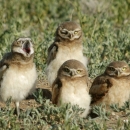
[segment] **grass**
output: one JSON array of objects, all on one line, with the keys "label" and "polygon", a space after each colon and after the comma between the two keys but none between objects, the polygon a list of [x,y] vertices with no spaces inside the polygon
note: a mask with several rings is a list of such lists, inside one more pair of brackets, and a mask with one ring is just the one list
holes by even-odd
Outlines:
[{"label": "grass", "polygon": [[[84,55],[89,58],[89,63],[88,68],[89,72],[89,76],[93,78],[98,75],[101,74],[108,63],[115,60],[126,60],[130,65],[130,0],[92,0],[94,1],[86,0],[72,0],[74,1],[67,0],[63,1],[59,0],[51,1],[53,0],[24,0],[20,1],[14,0],[9,1],[5,0],[0,0],[0,57],[1,59],[4,53],[10,50],[10,46],[13,41],[17,38],[22,36],[27,37],[31,37],[34,42],[35,48],[35,61],[37,69],[39,75],[39,79],[45,78],[45,72],[47,52],[49,45],[53,42],[54,38],[54,34],[57,27],[59,23],[69,20],[73,20],[79,22],[83,30],[84,36],[83,40],[84,50]],[[105,130],[109,129],[130,130],[130,102],[128,102],[121,108],[118,107],[118,105],[112,105],[110,112],[106,110],[100,106],[95,108],[95,113],[99,115],[99,119],[91,119],[89,116],[88,119],[82,119],[78,116],[80,111],[78,107],[74,105],[75,114],[68,110],[70,106],[69,104],[62,106],[58,108],[53,105],[49,100],[43,99],[42,94],[39,90],[35,95],[36,102],[41,106],[37,107],[33,107],[21,112],[19,120],[15,114],[14,116],[14,108],[10,107],[10,103],[7,103],[7,107],[1,108],[0,115],[0,129],[10,129],[8,130],[14,129],[19,130],[17,129],[33,130],[37,129],[50,130],[50,129],[57,130],[77,130],[81,129],[88,130]]]}]

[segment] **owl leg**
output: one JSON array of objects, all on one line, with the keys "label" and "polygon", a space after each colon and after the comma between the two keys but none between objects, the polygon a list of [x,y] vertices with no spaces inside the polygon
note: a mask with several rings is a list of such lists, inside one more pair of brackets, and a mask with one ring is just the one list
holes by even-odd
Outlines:
[{"label": "owl leg", "polygon": [[19,102],[15,102],[17,114],[19,118],[20,111],[19,108]]}]

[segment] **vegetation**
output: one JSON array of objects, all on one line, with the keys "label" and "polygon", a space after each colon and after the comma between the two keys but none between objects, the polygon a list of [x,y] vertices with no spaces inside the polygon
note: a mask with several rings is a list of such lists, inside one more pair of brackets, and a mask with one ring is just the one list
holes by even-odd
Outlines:
[{"label": "vegetation", "polygon": [[[84,36],[83,40],[84,50],[84,55],[89,58],[89,63],[88,67],[89,75],[92,78],[102,73],[107,64],[115,60],[126,60],[130,65],[130,0],[79,0],[64,0],[66,1],[58,0],[24,0],[20,1],[16,0],[0,0],[0,57],[1,59],[4,53],[10,50],[10,46],[13,41],[19,37],[31,37],[34,42],[35,52],[35,61],[37,68],[39,76],[39,80],[46,78],[45,73],[47,50],[49,46],[53,41],[55,31],[59,23],[65,21],[72,20],[80,23],[83,30]],[[33,130],[41,129],[46,130],[77,130],[81,129],[86,130],[105,130],[109,129],[130,130],[130,102],[126,102],[122,108],[119,108],[118,105],[112,105],[110,110],[106,110],[104,107],[100,106],[94,108],[94,113],[98,115],[98,117],[92,119],[89,115],[87,119],[83,119],[79,117],[81,110],[76,106],[72,107],[75,111],[74,113],[69,109],[71,104],[67,104],[58,108],[53,105],[49,100],[43,98],[40,89],[34,95],[36,102],[40,105],[24,110],[22,110],[19,119],[14,114],[14,108],[10,106],[10,100],[5,107],[1,108],[0,113],[0,130],[7,129],[20,130],[18,129]]]}]

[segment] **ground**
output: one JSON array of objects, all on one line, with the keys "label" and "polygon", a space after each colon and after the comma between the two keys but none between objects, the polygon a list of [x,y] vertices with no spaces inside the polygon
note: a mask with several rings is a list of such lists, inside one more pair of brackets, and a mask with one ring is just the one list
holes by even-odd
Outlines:
[{"label": "ground", "polygon": [[[118,123],[119,125],[118,129],[123,129],[124,123],[127,125],[129,121],[130,115],[130,110],[122,111],[124,110],[120,111],[117,111],[119,110],[115,111],[109,110],[109,117],[107,117],[104,113],[104,115],[99,112],[100,114],[100,116],[98,116],[94,114],[91,114],[90,113],[89,118],[91,117],[91,119],[88,120],[90,121],[95,122],[98,124],[103,125],[104,123],[104,121],[107,129],[108,130],[112,130],[113,127],[117,128],[117,125]],[[28,98],[20,102],[20,111],[26,111],[28,109],[33,108],[37,108],[41,106],[41,104],[40,104],[35,100],[35,96],[31,95],[27,97]],[[42,94],[43,98],[50,99],[51,101],[51,88],[48,84],[47,80],[45,79],[43,79],[38,81],[37,86],[35,91],[37,91],[36,93],[40,90],[42,90]],[[5,103],[0,103],[0,106],[4,108],[5,107],[6,107]],[[15,108],[15,107],[14,103],[11,103],[10,106],[11,108]],[[103,111],[107,112],[108,111],[104,109],[100,110]],[[87,123],[88,119],[86,119],[86,121]],[[122,125],[122,128],[121,127]]]}]

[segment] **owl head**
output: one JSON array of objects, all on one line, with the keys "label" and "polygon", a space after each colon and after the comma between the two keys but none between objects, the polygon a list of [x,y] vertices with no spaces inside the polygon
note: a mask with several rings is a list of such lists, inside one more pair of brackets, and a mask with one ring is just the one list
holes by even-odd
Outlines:
[{"label": "owl head", "polygon": [[106,74],[113,77],[119,77],[126,76],[130,75],[130,69],[128,64],[124,61],[113,61],[115,62],[111,62],[107,67],[105,71],[105,75]]},{"label": "owl head", "polygon": [[58,72],[58,76],[61,78],[68,77],[72,79],[77,78],[83,77],[88,75],[87,72],[87,71],[84,65],[80,62],[76,60],[72,59],[70,60],[69,60],[63,63]]},{"label": "owl head", "polygon": [[13,42],[11,48],[11,52],[16,53],[22,54],[24,57],[30,57],[34,52],[33,44],[31,38],[19,38]]},{"label": "owl head", "polygon": [[82,31],[80,25],[72,21],[69,21],[65,22],[59,25],[59,26],[56,31],[56,39],[58,37],[59,38],[70,41],[73,41],[78,39],[81,38],[82,34]]}]

